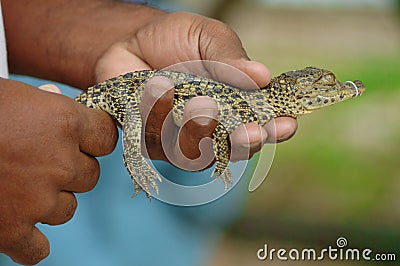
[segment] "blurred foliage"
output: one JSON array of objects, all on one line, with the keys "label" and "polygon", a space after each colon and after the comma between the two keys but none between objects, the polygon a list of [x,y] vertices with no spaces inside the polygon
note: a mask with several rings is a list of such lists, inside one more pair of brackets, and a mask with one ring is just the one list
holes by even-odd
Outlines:
[{"label": "blurred foliage", "polygon": [[[400,259],[400,173],[399,166],[400,144],[400,103],[400,26],[393,10],[330,10],[326,9],[290,10],[242,5],[232,9],[225,19],[238,33],[251,57],[265,63],[277,74],[285,70],[311,65],[323,66],[332,70],[340,80],[362,80],[368,90],[361,97],[321,110],[310,115],[299,118],[299,130],[290,141],[278,145],[272,168],[262,186],[249,196],[246,211],[238,222],[228,232],[215,261],[226,261],[212,265],[258,265],[253,253],[266,242],[274,248],[285,247],[323,247],[334,244],[339,235],[346,237],[351,247],[368,247],[377,252],[395,252]],[[362,265],[357,262],[340,263],[340,265]]]},{"label": "blurred foliage", "polygon": [[[259,189],[250,194],[246,212],[230,231],[224,244],[230,246],[231,257],[234,253],[248,254],[260,247],[260,243],[267,243],[272,247],[302,248],[306,247],[323,248],[334,244],[337,238],[341,236],[346,237],[351,247],[367,247],[377,252],[394,252],[400,259],[400,201],[398,197],[400,193],[400,174],[399,165],[400,143],[400,125],[397,118],[400,113],[400,54],[399,57],[367,59],[351,66],[337,69],[337,74],[349,78],[356,77],[366,82],[367,92],[359,98],[320,111],[299,119],[299,130],[292,140],[278,144],[274,162],[267,178]],[[340,265],[358,265],[357,262],[348,262]],[[397,265],[394,263],[384,262],[388,265]],[[247,255],[248,261],[255,261]],[[236,248],[232,241],[239,243]],[[232,258],[227,265],[236,260]]]},{"label": "blurred foliage", "polygon": [[398,91],[400,88],[400,79],[399,75],[400,65],[400,50],[399,55],[387,58],[368,58],[362,62],[357,66],[352,65],[352,68],[342,69],[338,69],[337,74],[346,78],[356,77],[362,80],[366,81],[366,86],[369,87],[368,93],[382,93],[382,91]]},{"label": "blurred foliage", "polygon": [[399,153],[400,149],[400,126],[397,122],[400,111],[400,54],[398,57],[382,58],[368,58],[351,66],[337,69],[336,74],[349,78],[354,77],[364,81],[367,88],[366,93],[358,99],[352,100],[299,119],[299,129],[292,141],[278,145],[274,163],[267,179],[262,188],[251,195],[246,214],[238,224],[231,231],[232,236],[257,242],[274,239],[280,242],[285,241],[306,245],[325,246],[341,235],[346,236],[353,246],[366,246],[372,249],[396,252],[400,251],[400,230],[398,226],[400,219],[400,202],[398,198],[400,191]]}]

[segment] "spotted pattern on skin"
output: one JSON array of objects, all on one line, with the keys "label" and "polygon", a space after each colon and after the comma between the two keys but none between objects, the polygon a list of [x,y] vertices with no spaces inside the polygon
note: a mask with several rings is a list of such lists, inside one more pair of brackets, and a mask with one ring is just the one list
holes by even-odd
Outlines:
[{"label": "spotted pattern on skin", "polygon": [[361,81],[348,82],[339,82],[331,71],[326,70],[315,67],[308,67],[303,69],[286,72],[272,79],[267,86],[258,90],[243,90],[214,80],[191,74],[181,72],[169,71],[146,70],[128,73],[108,80],[91,87],[85,92],[79,95],[76,100],[88,107],[102,110],[108,113],[123,126],[124,140],[124,162],[127,169],[132,178],[135,190],[134,196],[142,190],[150,197],[152,188],[158,193],[157,180],[161,181],[159,174],[150,166],[143,156],[141,150],[141,143],[143,122],[139,111],[139,107],[145,86],[148,80],[155,76],[167,77],[174,85],[174,99],[172,113],[174,123],[178,126],[182,125],[183,114],[185,103],[195,96],[208,96],[216,101],[218,108],[218,123],[212,136],[216,165],[212,175],[223,180],[225,189],[232,183],[232,175],[228,166],[230,154],[229,149],[229,134],[243,123],[255,122],[262,126],[275,117],[286,116],[295,118],[321,108],[361,95],[366,90]]}]

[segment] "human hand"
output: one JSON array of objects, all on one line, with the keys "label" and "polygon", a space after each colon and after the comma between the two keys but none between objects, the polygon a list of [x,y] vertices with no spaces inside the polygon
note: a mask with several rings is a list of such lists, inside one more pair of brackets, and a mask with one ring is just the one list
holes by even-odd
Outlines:
[{"label": "human hand", "polygon": [[[270,73],[264,65],[249,61],[238,37],[228,26],[215,20],[188,13],[173,13],[169,14],[147,6],[117,2],[109,5],[97,0],[85,1],[74,0],[65,5],[63,1],[41,1],[42,4],[31,5],[32,12],[26,13],[26,1],[3,1],[2,3],[6,30],[10,70],[19,73],[33,75],[69,84],[76,87],[85,88],[97,82],[126,72],[151,68],[159,69],[188,60],[209,60],[222,62],[237,68],[249,76],[260,87],[265,86],[270,79]],[[248,146],[256,148],[250,148],[250,155],[259,149],[268,132],[268,141],[281,140],[289,138],[297,128],[296,120],[289,118],[280,118],[275,120],[277,131],[261,128],[254,124],[248,124],[234,132],[231,139],[233,154],[232,160],[248,158]],[[199,149],[193,149],[204,136],[210,136],[214,126],[212,122],[200,130],[198,125],[189,123],[187,127],[182,127],[178,142],[176,138],[169,141],[173,150],[182,141],[181,151],[189,158],[195,158],[199,153]],[[168,160],[162,152],[159,126],[152,131],[147,128],[146,141],[151,158]],[[215,107],[215,103],[208,98],[201,98],[197,105],[190,101],[185,108],[186,117],[193,118],[189,111],[195,109],[197,115],[206,114]],[[241,87],[239,82],[233,80],[222,71],[207,69],[212,78]],[[160,116],[150,115],[147,121],[159,125]],[[159,107],[160,111],[171,109],[170,101],[160,101],[161,104],[166,103],[165,107]],[[160,94],[149,92],[147,96]],[[50,30],[47,25],[54,25]],[[179,129],[170,127],[175,131]],[[29,21],[38,22],[33,24]]]},{"label": "human hand", "polygon": [[[190,60],[208,60],[222,62],[236,68],[252,79],[258,87],[264,87],[270,80],[271,76],[269,70],[260,63],[249,60],[237,35],[226,25],[218,21],[189,13],[177,13],[160,15],[158,20],[154,20],[138,30],[133,36],[127,36],[127,40],[113,44],[98,61],[96,68],[96,76],[99,81],[127,72],[145,69],[161,69],[170,65]],[[197,97],[189,101],[185,108],[184,121],[190,121],[179,131],[178,127],[166,126],[172,131],[169,143],[161,143],[161,128],[166,117],[172,107],[173,98],[170,83],[157,81],[146,89],[141,106],[142,116],[147,116],[147,123],[145,136],[148,154],[150,158],[171,161],[178,165],[184,164],[185,156],[193,160],[202,154],[200,150],[192,147],[198,147],[201,139],[211,136],[216,124],[214,120],[206,119],[199,123],[191,119],[195,116],[216,116],[216,103],[209,97]],[[276,129],[270,124],[262,128],[254,123],[249,123],[235,130],[231,136],[232,161],[248,159],[266,142],[283,141],[291,137],[297,129],[297,123],[295,119],[287,117],[275,119]],[[247,86],[246,78],[232,80],[235,75],[223,68],[209,67],[205,63],[200,73],[207,73],[214,79],[244,88],[254,89],[254,85]],[[157,104],[150,113],[149,108],[156,100]],[[165,149],[171,151],[167,159]],[[192,165],[193,170],[198,170],[199,166]]]},{"label": "human hand", "polygon": [[23,83],[8,80],[0,79],[0,111],[3,115],[0,121],[0,190],[0,252],[8,255],[15,261],[22,264],[35,264],[47,256],[49,252],[49,244],[47,238],[35,227],[36,223],[55,225],[65,223],[73,217],[77,204],[74,194],[91,190],[96,185],[99,175],[99,165],[95,157],[110,153],[114,148],[118,137],[114,122],[108,115],[101,111],[89,109],[74,101],[64,96],[39,90]]}]

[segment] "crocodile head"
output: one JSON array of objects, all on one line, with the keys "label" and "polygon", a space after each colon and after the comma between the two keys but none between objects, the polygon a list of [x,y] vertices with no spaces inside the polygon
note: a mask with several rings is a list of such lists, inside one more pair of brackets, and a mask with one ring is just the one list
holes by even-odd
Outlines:
[{"label": "crocodile head", "polygon": [[296,104],[296,110],[292,110],[295,116],[311,112],[320,108],[334,104],[345,100],[351,98],[359,96],[365,91],[365,88],[361,81],[349,81],[341,82],[337,80],[334,74],[330,71],[312,67],[308,67],[304,69],[285,73],[292,82],[292,99]]}]

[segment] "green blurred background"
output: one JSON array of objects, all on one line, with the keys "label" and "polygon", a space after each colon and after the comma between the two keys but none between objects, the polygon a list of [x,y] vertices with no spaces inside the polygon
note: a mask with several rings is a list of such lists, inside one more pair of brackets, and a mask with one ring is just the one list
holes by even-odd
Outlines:
[{"label": "green blurred background", "polygon": [[[250,195],[245,212],[233,227],[227,229],[224,239],[209,262],[209,266],[238,265],[287,265],[291,262],[269,261],[257,261],[255,252],[266,243],[272,248],[322,248],[336,245],[336,239],[341,236],[347,239],[349,248],[371,248],[374,252],[395,253],[398,264],[385,261],[384,265],[400,265],[400,63],[400,1],[369,0],[361,1],[289,1],[247,1],[243,0],[227,1],[182,1],[176,0],[171,2],[192,11],[217,18],[227,23],[238,33],[250,57],[267,65],[274,74],[311,65],[327,68],[335,72],[340,80],[361,79],[368,89],[363,96],[300,118],[298,133],[289,141],[278,145],[274,162],[266,180],[260,188]],[[378,262],[336,261],[324,261],[324,265],[374,265]],[[296,262],[296,265],[320,265],[321,262]]]}]

